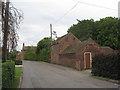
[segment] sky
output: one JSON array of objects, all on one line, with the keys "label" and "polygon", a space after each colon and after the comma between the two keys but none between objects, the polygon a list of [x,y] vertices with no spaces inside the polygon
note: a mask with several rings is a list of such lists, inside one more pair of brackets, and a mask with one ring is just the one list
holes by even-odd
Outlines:
[{"label": "sky", "polygon": [[37,43],[42,39],[45,37],[50,37],[50,24],[52,24],[53,30],[54,31],[56,31],[58,37],[62,36],[66,34],[67,34],[67,30],[74,24],[77,24],[77,20],[76,19],[82,20],[86,19],[90,19],[99,20],[99,19],[111,16],[112,17],[118,17],[118,1],[120,0],[10,0],[14,6],[15,7],[19,10],[23,12],[24,19],[20,26],[20,29],[18,29],[19,40],[17,49],[20,50],[22,49],[22,45],[24,42],[26,46],[37,46]]}]

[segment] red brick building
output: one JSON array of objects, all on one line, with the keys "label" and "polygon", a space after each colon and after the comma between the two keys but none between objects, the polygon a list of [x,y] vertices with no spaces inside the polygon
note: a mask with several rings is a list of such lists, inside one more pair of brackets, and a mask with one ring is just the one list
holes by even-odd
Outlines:
[{"label": "red brick building", "polygon": [[95,41],[90,38],[87,40],[82,42],[73,35],[74,34],[69,33],[65,35],[54,42],[52,46],[51,53],[51,63],[54,63],[63,65],[78,69],[79,70],[86,69],[90,69],[92,65],[91,66],[92,60],[92,56],[93,58],[95,54],[96,55],[102,53],[106,55],[110,54],[114,52],[114,50],[109,47],[102,47],[98,45]]},{"label": "red brick building", "polygon": [[24,42],[23,45],[21,52],[18,53],[16,58],[22,60],[24,59],[24,54],[27,50],[28,49],[33,48],[31,49],[35,48],[36,50],[37,46],[25,46]]}]

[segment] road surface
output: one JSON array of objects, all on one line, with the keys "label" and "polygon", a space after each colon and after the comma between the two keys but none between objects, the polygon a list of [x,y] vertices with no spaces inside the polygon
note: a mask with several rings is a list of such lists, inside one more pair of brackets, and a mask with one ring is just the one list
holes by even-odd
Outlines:
[{"label": "road surface", "polygon": [[90,76],[90,72],[88,71],[77,71],[77,70],[62,66],[53,64],[46,63],[44,62],[28,61],[23,61],[23,77],[22,81],[21,88],[116,88],[119,86],[113,83],[101,80],[95,79]]}]

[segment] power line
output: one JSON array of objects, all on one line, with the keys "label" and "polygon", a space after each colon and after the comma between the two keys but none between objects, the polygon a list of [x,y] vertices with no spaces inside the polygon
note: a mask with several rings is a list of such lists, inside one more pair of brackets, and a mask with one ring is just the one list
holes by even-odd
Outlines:
[{"label": "power line", "polygon": [[80,2],[79,2],[76,4],[70,9],[61,17],[57,20],[54,22],[56,23],[62,19],[63,17],[64,19],[64,15],[65,16],[78,5]]},{"label": "power line", "polygon": [[[101,8],[112,10],[117,11],[117,10],[112,8],[101,6],[97,5],[84,2],[78,1],[78,3],[76,4],[71,8],[61,17],[57,20],[54,22],[57,23],[62,19],[72,10],[80,3],[92,6],[96,7]],[[76,0],[72,0],[74,1]]]},{"label": "power line", "polygon": [[80,3],[93,6],[106,9],[117,11],[116,9],[111,8],[103,6],[101,6],[97,5],[84,2],[79,1],[79,3]]},{"label": "power line", "polygon": [[[69,13],[71,12],[69,11],[71,11],[80,3],[92,6],[96,7],[101,8],[112,10],[117,11],[117,10],[112,8],[101,6],[97,5],[84,2],[79,1],[71,8],[62,16],[57,20],[54,22],[55,24],[59,22],[61,20]],[[48,28],[46,27],[45,29],[44,28],[42,33],[44,33],[44,29],[45,30]],[[46,35],[46,34],[47,33],[43,34]],[[76,0],[72,0],[74,1]]]}]

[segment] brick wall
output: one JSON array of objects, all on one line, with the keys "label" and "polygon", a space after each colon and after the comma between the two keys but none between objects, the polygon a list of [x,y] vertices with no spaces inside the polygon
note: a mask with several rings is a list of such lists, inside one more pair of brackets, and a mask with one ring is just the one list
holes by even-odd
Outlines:
[{"label": "brick wall", "polygon": [[[60,64],[66,66],[73,67],[71,68],[76,68],[78,70],[86,69],[85,68],[84,53],[87,52],[91,52],[91,56],[92,56],[91,58],[98,54],[102,54],[101,53],[106,55],[110,54],[114,52],[114,50],[108,47],[102,47],[98,45],[95,41],[90,38],[87,40],[83,42],[82,42],[76,38],[73,34],[70,33],[64,36],[56,42],[56,44],[52,46],[51,57],[51,62],[54,63]],[[64,51],[66,51],[66,47],[68,51],[66,52],[64,54]],[[70,46],[71,48],[71,49],[69,48]]]},{"label": "brick wall", "polygon": [[61,43],[58,45],[60,45],[59,49],[60,47],[60,52],[61,54],[63,50],[67,48],[67,47],[71,45],[80,43],[81,41],[74,36],[74,35],[70,33],[68,34],[58,42]]},{"label": "brick wall", "polygon": [[68,54],[60,54],[60,56],[59,60],[60,60],[59,64],[70,67],[75,68],[76,68],[75,66],[76,62],[75,58],[76,59],[75,53],[70,53]]},{"label": "brick wall", "polygon": [[82,42],[73,35],[74,34],[69,33],[63,37],[58,41],[54,42],[56,43],[50,48],[52,48],[51,51],[51,63],[55,63],[60,64],[60,59],[62,58],[59,58],[59,53],[60,55],[63,51],[65,49],[69,46],[75,44]]}]

